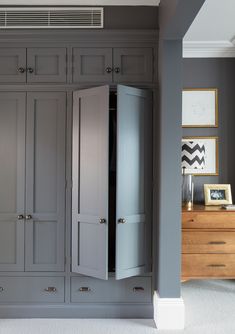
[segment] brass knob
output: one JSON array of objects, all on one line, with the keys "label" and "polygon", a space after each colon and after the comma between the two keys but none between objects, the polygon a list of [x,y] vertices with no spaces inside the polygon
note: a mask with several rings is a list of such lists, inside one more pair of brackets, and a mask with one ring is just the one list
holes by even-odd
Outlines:
[{"label": "brass knob", "polygon": [[34,72],[33,68],[29,68],[27,69],[28,73],[32,74]]},{"label": "brass knob", "polygon": [[19,73],[24,73],[25,71],[26,70],[22,67],[18,68],[18,70]]},{"label": "brass knob", "polygon": [[56,287],[49,287],[45,289],[44,290],[44,291],[52,293],[55,293],[57,291]]},{"label": "brass knob", "polygon": [[25,217],[21,214],[17,216],[18,221],[19,220],[23,220],[24,218]]},{"label": "brass knob", "polygon": [[115,73],[120,73],[120,69],[121,68],[117,67],[114,69]]},{"label": "brass knob", "polygon": [[105,224],[106,223],[106,219],[105,218],[101,218],[100,220],[100,224]]},{"label": "brass knob", "polygon": [[26,217],[26,220],[31,220],[32,219],[32,215],[28,214],[30,215],[26,215],[25,219]]},{"label": "brass knob", "polygon": [[121,219],[118,219],[118,223],[121,224],[127,223],[125,222],[127,221],[123,218],[119,218]]},{"label": "brass knob", "polygon": [[106,70],[107,73],[111,73],[112,72],[112,68],[111,67],[107,67]]}]

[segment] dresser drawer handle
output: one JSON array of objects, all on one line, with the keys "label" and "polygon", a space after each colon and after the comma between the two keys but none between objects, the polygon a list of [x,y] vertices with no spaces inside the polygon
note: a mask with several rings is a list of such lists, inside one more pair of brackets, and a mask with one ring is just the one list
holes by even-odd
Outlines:
[{"label": "dresser drawer handle", "polygon": [[49,287],[43,290],[50,293],[55,293],[57,291],[56,287]]},{"label": "dresser drawer handle", "polygon": [[87,287],[80,287],[79,290],[81,292],[91,292],[91,288]]},{"label": "dresser drawer handle", "polygon": [[133,292],[144,292],[144,288],[142,287],[134,287],[133,290]]},{"label": "dresser drawer handle", "polygon": [[223,266],[223,268],[227,266],[224,264],[211,264],[209,265],[207,266],[209,267],[216,268],[219,267],[217,268],[222,268]]},{"label": "dresser drawer handle", "polygon": [[0,292],[3,292],[4,290],[4,288],[2,287],[0,287]]},{"label": "dresser drawer handle", "polygon": [[212,241],[207,244],[214,245],[223,245],[227,243],[223,241]]}]

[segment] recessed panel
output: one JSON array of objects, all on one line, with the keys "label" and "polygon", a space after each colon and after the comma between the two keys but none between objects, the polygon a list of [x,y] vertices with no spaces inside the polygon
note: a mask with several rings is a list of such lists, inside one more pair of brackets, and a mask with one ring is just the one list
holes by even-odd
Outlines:
[{"label": "recessed panel", "polygon": [[49,56],[44,55],[46,56],[41,55],[39,56],[36,55],[35,58],[35,74],[38,75],[58,75],[59,73],[59,57],[55,55]]},{"label": "recessed panel", "polygon": [[8,222],[1,221],[0,224],[0,264],[16,264],[16,249],[17,233],[16,222],[6,221]]}]

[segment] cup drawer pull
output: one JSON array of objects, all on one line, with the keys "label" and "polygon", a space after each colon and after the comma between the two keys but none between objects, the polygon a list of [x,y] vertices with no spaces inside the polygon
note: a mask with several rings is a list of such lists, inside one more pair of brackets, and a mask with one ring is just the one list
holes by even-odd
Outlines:
[{"label": "cup drawer pull", "polygon": [[55,293],[57,291],[56,287],[48,287],[44,289],[46,290],[44,291],[51,293]]},{"label": "cup drawer pull", "polygon": [[224,264],[209,264],[208,267],[217,268],[222,268],[223,266],[223,268],[227,266]]},{"label": "cup drawer pull", "polygon": [[91,288],[87,287],[80,287],[79,290],[81,292],[91,292]]},{"label": "cup drawer pull", "polygon": [[227,243],[223,241],[212,241],[207,244],[214,245],[223,245]]},{"label": "cup drawer pull", "polygon": [[144,292],[144,288],[142,287],[134,287],[133,290],[133,292]]}]

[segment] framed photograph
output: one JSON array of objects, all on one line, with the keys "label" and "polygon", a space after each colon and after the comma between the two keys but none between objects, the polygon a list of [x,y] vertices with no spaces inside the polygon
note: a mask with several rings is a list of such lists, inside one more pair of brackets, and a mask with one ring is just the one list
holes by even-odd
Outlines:
[{"label": "framed photograph", "polygon": [[188,128],[205,127],[209,128],[210,127],[218,127],[218,91],[216,88],[206,89],[196,88],[198,89],[184,89],[182,95],[182,126]]},{"label": "framed photograph", "polygon": [[232,204],[232,198],[231,189],[231,185],[229,184],[204,184],[205,206],[206,205],[223,205]]},{"label": "framed photograph", "polygon": [[218,145],[218,137],[201,137],[197,136],[193,137],[189,136],[191,137],[183,137],[182,142],[194,142],[194,143],[198,141],[199,146],[203,145],[205,150],[205,154],[204,159],[205,159],[204,168],[200,169],[185,169],[185,174],[190,174],[202,176],[218,176],[219,174],[219,166]]}]

